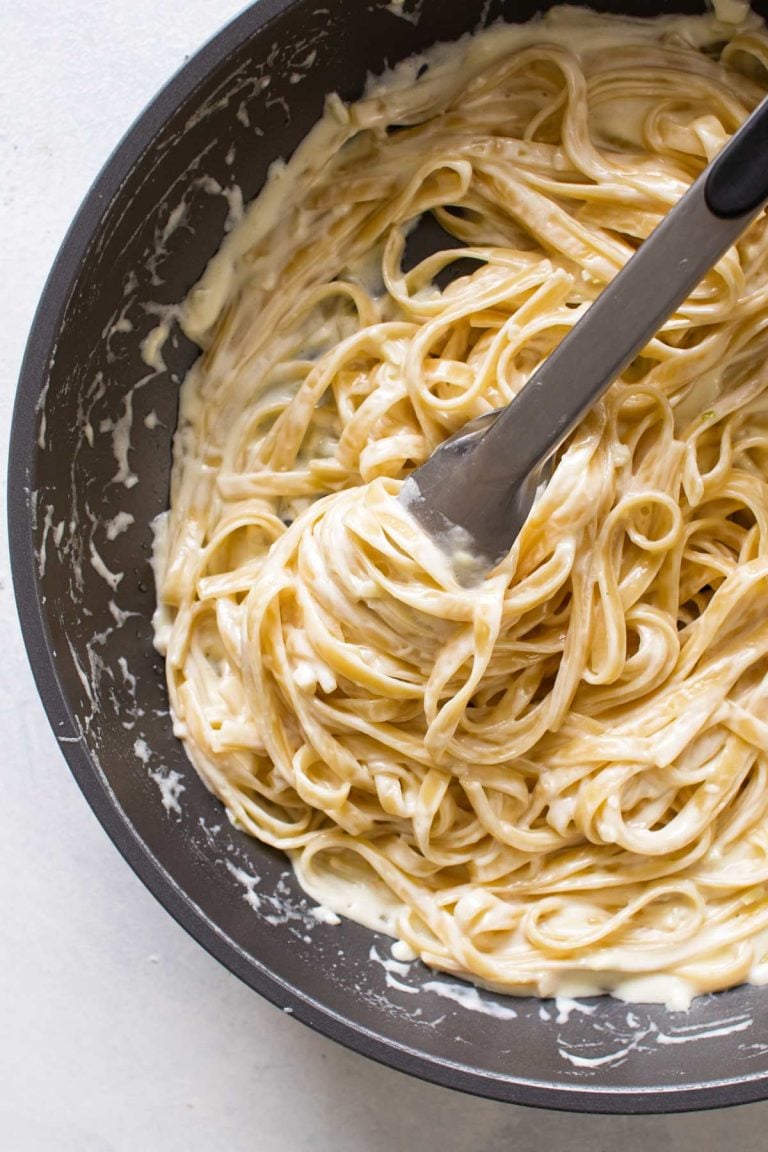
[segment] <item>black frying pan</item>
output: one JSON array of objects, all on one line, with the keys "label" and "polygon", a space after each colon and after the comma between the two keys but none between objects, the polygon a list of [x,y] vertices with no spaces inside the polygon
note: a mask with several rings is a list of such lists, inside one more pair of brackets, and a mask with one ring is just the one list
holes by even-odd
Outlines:
[{"label": "black frying pan", "polygon": [[[167,505],[170,456],[179,382],[197,352],[176,330],[165,356],[168,370],[148,378],[139,345],[157,319],[146,307],[179,302],[221,242],[228,208],[205,176],[255,195],[273,158],[290,153],[321,112],[324,95],[333,90],[350,99],[360,95],[366,75],[438,40],[454,39],[484,19],[526,20],[547,5],[525,0],[423,0],[419,22],[403,19],[378,0],[261,0],[194,57],[149,107],[106,165],[71,228],[49,279],[31,333],[16,400],[9,467],[9,516],[14,583],[28,652],[49,718],[76,779],[109,835],[151,891],[196,939],[252,987],[319,1031],[385,1063],[442,1084],[499,1099],[554,1108],[607,1112],[661,1112],[734,1104],[768,1097],[768,991],[748,986],[697,1000],[688,1015],[600,998],[585,1003],[589,1011],[479,993],[474,1009],[450,999],[464,986],[414,964],[406,973],[384,969],[391,942],[355,924],[327,925],[313,920],[284,858],[234,831],[191,769],[171,732],[161,660],[153,651],[150,619],[154,604],[149,521]],[[600,3],[592,7],[638,14],[703,10],[697,2]],[[159,257],[158,240],[182,196],[189,206],[184,226],[173,231]],[[114,535],[120,511],[134,518],[127,529]]]}]

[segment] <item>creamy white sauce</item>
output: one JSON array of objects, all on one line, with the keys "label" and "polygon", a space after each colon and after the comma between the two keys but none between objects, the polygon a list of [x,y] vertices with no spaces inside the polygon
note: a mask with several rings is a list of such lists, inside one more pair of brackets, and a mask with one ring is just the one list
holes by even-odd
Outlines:
[{"label": "creamy white sauce", "polygon": [[421,987],[421,991],[429,992],[451,1001],[466,1009],[506,1021],[516,1018],[518,1014],[514,1009],[497,1001],[481,997],[476,987],[468,985],[450,984],[440,981],[426,981]]},{"label": "creamy white sauce", "polygon": [[588,1015],[592,1015],[596,1010],[595,1006],[588,1006],[567,997],[557,996],[555,1000],[555,1004],[557,1013],[556,1019],[556,1023],[561,1024],[567,1023],[572,1013],[576,1012]]},{"label": "creamy white sauce", "polygon": [[124,511],[120,511],[112,518],[104,524],[107,538],[110,542],[114,540],[128,529],[136,521],[133,515]]},{"label": "creamy white sauce", "polygon": [[243,898],[254,911],[259,911],[262,906],[262,897],[256,893],[255,889],[260,884],[261,880],[260,876],[251,874],[227,861],[226,866],[236,881],[242,885],[245,890]]},{"label": "creamy white sauce", "polygon": [[323,905],[318,905],[310,909],[310,915],[320,923],[328,925],[335,926],[341,923],[340,917]]},{"label": "creamy white sauce", "polygon": [[109,569],[96,548],[91,537],[89,544],[90,564],[97,573],[114,592],[116,590],[123,578],[123,572],[114,572]]},{"label": "creamy white sauce", "polygon": [[185,786],[182,782],[183,776],[175,770],[166,771],[156,770],[149,773],[151,778],[158,786],[161,798],[161,802],[166,811],[181,815],[180,795],[185,791]]}]

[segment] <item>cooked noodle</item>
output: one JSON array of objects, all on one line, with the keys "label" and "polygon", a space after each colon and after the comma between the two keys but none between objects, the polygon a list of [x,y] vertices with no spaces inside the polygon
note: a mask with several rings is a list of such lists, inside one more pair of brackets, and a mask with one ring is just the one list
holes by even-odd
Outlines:
[{"label": "cooked noodle", "polygon": [[[764,216],[713,270],[572,436],[510,555],[479,584],[468,588],[395,499],[404,478],[464,422],[508,402],[766,92],[768,39],[755,16],[736,29],[708,17],[642,22],[557,10],[535,25],[491,30],[433,55],[419,80],[414,61],[347,108],[337,98],[286,168],[279,168],[187,301],[184,327],[205,349],[184,385],[169,517],[158,585],[174,725],[196,769],[239,827],[291,855],[302,885],[327,906],[400,937],[425,963],[507,991],[545,995],[573,987],[655,998],[659,986],[701,992],[763,977],[768,928],[768,231]],[[409,230],[430,212],[456,243],[408,268]]]}]

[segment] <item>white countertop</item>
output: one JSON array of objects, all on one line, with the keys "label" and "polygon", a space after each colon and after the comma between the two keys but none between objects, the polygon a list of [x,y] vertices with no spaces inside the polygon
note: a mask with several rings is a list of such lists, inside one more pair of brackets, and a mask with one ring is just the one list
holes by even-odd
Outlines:
[{"label": "white countertop", "polygon": [[[612,1118],[545,1113],[464,1097],[384,1069],[325,1040],[279,1012],[226,972],[179,928],[141,885],[106,837],[71,778],[44,716],[23,653],[10,586],[5,530],[0,555],[0,627],[5,653],[0,665],[0,716],[4,722],[0,835],[0,1152],[359,1152],[500,1152],[509,1149],[636,1152],[649,1146],[686,1152],[728,1147],[740,1152],[765,1150],[768,1103],[723,1112],[676,1117]],[[239,0],[101,0],[3,0],[0,28],[0,269],[0,417],[5,455],[15,379],[35,304],[63,233],[101,163],[154,91],[209,35],[244,6]]]}]

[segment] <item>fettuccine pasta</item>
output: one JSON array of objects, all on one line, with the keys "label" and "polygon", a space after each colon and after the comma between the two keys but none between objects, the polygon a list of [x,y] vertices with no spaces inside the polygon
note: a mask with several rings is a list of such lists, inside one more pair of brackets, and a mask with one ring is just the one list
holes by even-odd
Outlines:
[{"label": "fettuccine pasta", "polygon": [[[323,118],[286,165],[280,165],[184,305],[184,328],[204,349],[182,388],[170,507],[158,563],[158,644],[165,653],[175,729],[197,770],[238,827],[290,855],[304,889],[333,910],[395,935],[427,964],[511,993],[546,996],[573,989],[682,1003],[695,993],[768,977],[768,359],[768,227],[763,216],[711,272],[574,433],[510,554],[481,581],[468,587],[396,499],[406,476],[466,421],[508,403],[767,91],[768,37],[756,16],[730,26],[709,17],[632,21],[560,8],[530,26],[493,28],[402,66],[350,107],[331,96]],[[419,224],[430,215],[447,233],[437,252],[412,262]]]}]

